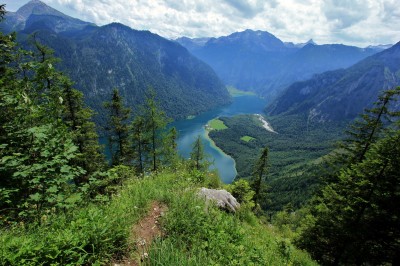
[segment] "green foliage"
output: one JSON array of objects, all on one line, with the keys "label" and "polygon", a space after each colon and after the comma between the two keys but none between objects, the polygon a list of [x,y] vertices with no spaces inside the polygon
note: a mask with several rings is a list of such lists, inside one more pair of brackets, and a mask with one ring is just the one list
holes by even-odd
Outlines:
[{"label": "green foliage", "polygon": [[[262,148],[268,146],[270,150],[269,159],[270,169],[266,183],[269,188],[267,202],[260,202],[265,208],[276,211],[281,210],[288,202],[292,202],[295,208],[299,208],[312,197],[320,182],[316,176],[322,171],[316,164],[317,159],[331,152],[334,142],[343,136],[341,132],[346,122],[340,123],[332,122],[328,124],[312,123],[307,124],[307,118],[299,116],[271,117],[267,119],[278,133],[273,133],[266,130],[261,126],[258,118],[253,115],[240,115],[233,117],[222,117],[220,118],[229,128],[221,131],[211,131],[209,135],[221,149],[235,159],[238,178],[244,178],[249,179],[252,175],[254,168],[254,164],[257,160]],[[256,139],[248,142],[240,141],[241,136],[251,136]]]},{"label": "green foliage", "polygon": [[266,227],[255,222],[252,226],[240,220],[241,215],[233,216],[219,210],[213,205],[206,207],[204,201],[194,196],[192,191],[183,191],[169,201],[169,210],[163,224],[166,229],[166,237],[161,241],[156,241],[149,254],[151,265],[177,265],[174,263],[182,263],[178,265],[282,265],[286,262],[302,265],[315,265],[306,256],[297,250],[289,243],[287,244],[293,252],[288,255],[282,255],[275,237]]},{"label": "green foliage", "polygon": [[96,183],[94,172],[102,170],[104,164],[99,145],[94,123],[90,121],[93,113],[83,103],[83,94],[72,88],[72,82],[61,72],[55,68],[59,60],[53,56],[53,51],[39,42],[35,33],[30,39],[34,49],[30,52],[20,49],[15,40],[15,34],[5,35],[0,33],[0,108],[2,115],[0,119],[0,186],[0,223],[13,224],[21,221],[42,223],[43,214],[52,215],[68,211],[78,206],[95,194],[88,182]]},{"label": "green foliage", "polygon": [[254,138],[250,136],[244,136],[240,138],[242,140],[246,142],[248,142],[255,139],[256,138]]},{"label": "green foliage", "polygon": [[211,120],[208,124],[208,125],[211,129],[212,130],[222,130],[227,129],[227,127],[224,123],[224,122],[218,119],[215,119]]},{"label": "green foliage", "polygon": [[[98,114],[95,118],[97,123],[101,124],[107,116],[107,112],[103,109],[102,102],[108,101],[113,88],[117,87],[124,98],[128,107],[134,109],[145,102],[146,98],[145,92],[148,87],[153,87],[157,94],[156,100],[169,117],[178,118],[183,118],[189,115],[196,115],[200,113],[230,102],[230,97],[224,85],[210,67],[189,53],[182,47],[174,42],[149,32],[137,31],[118,23],[114,23],[99,27],[89,22],[62,33],[64,25],[70,25],[77,22],[71,18],[62,17],[63,23],[53,23],[59,19],[59,14],[46,15],[42,16],[35,14],[35,18],[42,23],[27,23],[27,29],[18,33],[22,38],[33,31],[37,32],[37,37],[43,43],[55,50],[55,54],[62,59],[60,66],[76,83],[76,88],[83,92],[85,96],[85,102]],[[58,26],[49,35],[49,30],[54,24]]]},{"label": "green foliage", "polygon": [[198,170],[202,170],[207,168],[208,166],[209,165],[205,162],[206,156],[204,152],[204,147],[201,140],[200,136],[198,136],[196,140],[193,144],[192,151],[190,155],[190,160],[192,163],[194,168]]},{"label": "green foliage", "polygon": [[109,102],[105,102],[104,105],[109,111],[109,120],[105,129],[108,133],[108,137],[109,141],[108,145],[112,155],[112,165],[126,164],[130,161],[131,157],[131,145],[129,141],[129,124],[131,109],[124,107],[123,97],[119,93],[118,89],[114,89],[112,93],[111,99]]},{"label": "green foliage", "polygon": [[137,115],[132,122],[131,129],[132,127],[131,139],[132,137],[133,161],[133,165],[137,172],[144,175],[146,165],[147,155],[149,142],[147,138],[146,133],[145,122],[144,117]]},{"label": "green foliage", "polygon": [[[95,205],[89,202],[83,207],[75,208],[56,215],[46,212],[41,218],[42,222],[41,226],[26,224],[21,224],[1,232],[0,241],[0,265],[32,265],[43,264],[50,265],[54,264],[71,265],[106,264],[115,256],[121,256],[121,251],[127,248],[129,232],[132,224],[136,222],[145,211],[149,200],[156,195],[162,197],[163,193],[156,189],[154,182],[149,180],[138,184],[137,179],[132,179],[130,183],[126,183],[126,190],[122,191],[119,189],[110,202],[101,202]],[[119,167],[110,171],[110,174],[126,176],[130,172],[123,168]],[[160,180],[159,185],[165,187],[165,183]]]},{"label": "green foliage", "polygon": [[266,174],[267,176],[269,166],[268,163],[269,150],[268,147],[265,147],[262,152],[258,160],[255,165],[255,169],[254,169],[252,186],[255,192],[254,197],[255,208],[260,203],[262,199],[261,195],[262,193],[263,183],[265,182]]},{"label": "green foliage", "polygon": [[400,132],[398,120],[394,119],[394,123],[380,123],[385,113],[393,118],[397,116],[395,104],[390,109],[389,98],[393,96],[398,96],[400,88],[383,93],[379,100],[376,112],[369,112],[363,116],[364,123],[356,122],[358,131],[352,131],[351,137],[346,141],[349,147],[346,151],[350,162],[343,164],[342,156],[336,161],[341,168],[314,200],[311,210],[313,217],[304,228],[298,242],[299,246],[308,250],[314,258],[327,265],[348,264],[371,264],[375,265],[388,264],[396,264],[399,258],[397,251],[399,249],[400,231],[399,209],[394,204],[399,201],[399,178],[400,152],[399,148],[400,140]]},{"label": "green foliage", "polygon": [[102,149],[99,144],[99,137],[96,131],[96,125],[91,120],[93,115],[93,111],[86,107],[83,101],[83,94],[80,92],[72,88],[72,82],[63,77],[62,83],[63,93],[63,106],[64,104],[63,120],[66,124],[72,133],[72,138],[75,145],[77,145],[80,155],[75,160],[77,164],[86,170],[86,174],[85,178],[76,179],[75,182],[78,185],[87,182],[87,176],[104,168],[105,162],[104,156],[102,154]]},{"label": "green foliage", "polygon": [[3,178],[0,181],[0,207],[3,211],[4,221],[34,220],[40,223],[41,214],[45,211],[50,210],[56,212],[74,207],[82,201],[82,191],[71,185],[73,181],[81,178],[87,172],[76,163],[79,154],[77,145],[75,145],[73,135],[63,120],[64,111],[62,83],[67,79],[53,68],[57,60],[52,57],[50,51],[39,43],[33,37],[36,50],[32,53],[17,49],[13,35],[7,36],[1,35],[0,39],[3,44],[1,52],[1,71],[3,75],[0,78],[1,87],[0,91],[1,95],[0,107],[3,114],[1,120],[0,139],[2,144],[0,150],[0,173]]},{"label": "green foliage", "polygon": [[227,89],[231,96],[235,97],[239,96],[252,95],[256,95],[255,93],[250,91],[246,91],[240,90],[232,86],[227,86]]},{"label": "green foliage", "polygon": [[167,131],[167,125],[170,120],[169,120],[161,109],[155,97],[156,97],[155,91],[150,87],[147,92],[146,100],[145,104],[139,106],[131,126],[131,133],[132,147],[134,152],[133,159],[134,166],[139,173],[143,174],[147,171],[156,171],[165,166],[170,166],[177,165],[179,161],[179,157],[177,153],[177,146],[176,142],[177,136],[177,132],[175,128],[172,128]]},{"label": "green foliage", "polygon": [[213,205],[206,207],[204,201],[196,196],[197,187],[205,185],[211,177],[206,173],[204,184],[194,183],[195,179],[190,172],[181,167],[142,179],[132,176],[130,169],[120,167],[111,171],[124,176],[123,186],[116,189],[108,202],[88,203],[84,206],[72,209],[60,214],[44,213],[41,226],[25,224],[20,224],[0,231],[0,264],[5,265],[67,264],[79,265],[106,264],[129,256],[129,250],[133,247],[136,236],[132,235],[132,227],[147,211],[151,201],[156,200],[169,206],[166,215],[162,220],[162,226],[165,230],[164,236],[152,243],[148,258],[152,265],[281,265],[286,261],[299,265],[315,265],[306,254],[296,249],[288,242],[291,253],[283,256],[278,244],[278,237],[267,227],[255,222],[253,226],[243,222],[240,217],[220,211]]},{"label": "green foliage", "polygon": [[243,179],[239,179],[234,182],[234,183],[227,186],[228,191],[234,196],[241,205],[246,204],[250,207],[254,207],[255,204],[253,200],[255,193],[250,186],[249,182],[248,181]]}]

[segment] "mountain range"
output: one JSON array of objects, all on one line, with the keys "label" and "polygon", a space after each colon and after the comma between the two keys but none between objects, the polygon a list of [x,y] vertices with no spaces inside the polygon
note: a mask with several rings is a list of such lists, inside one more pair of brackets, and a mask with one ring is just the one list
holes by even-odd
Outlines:
[{"label": "mountain range", "polygon": [[277,96],[288,86],[294,82],[309,79],[315,74],[331,70],[348,67],[361,60],[385,48],[382,47],[361,48],[339,44],[333,44],[317,45],[313,40],[300,44],[284,42],[266,31],[260,31],[246,30],[246,31],[234,33],[230,35],[217,38],[199,39],[180,38],[176,40],[199,58],[210,65],[225,83],[243,90],[253,91],[267,98],[273,98]]},{"label": "mountain range", "polygon": [[84,93],[87,103],[101,115],[104,110],[102,103],[108,99],[112,89],[118,88],[129,106],[133,107],[143,102],[145,92],[150,86],[156,90],[159,102],[168,115],[174,118],[181,118],[208,110],[217,106],[229,103],[231,99],[226,89],[225,84],[256,92],[260,95],[269,98],[271,104],[267,109],[270,115],[301,113],[308,113],[309,118],[323,121],[344,118],[352,118],[364,108],[371,104],[381,90],[398,84],[398,44],[386,50],[391,45],[372,46],[361,48],[339,44],[318,45],[312,39],[305,43],[296,44],[282,41],[272,34],[265,31],[248,30],[217,38],[180,38],[175,41],[168,40],[148,31],[138,31],[118,23],[114,23],[100,27],[94,24],[70,17],[50,7],[38,0],[32,0],[17,11],[7,13],[5,22],[1,25],[4,31],[17,31],[20,40],[29,47],[28,36],[34,33],[39,40],[53,49],[56,55],[62,59],[61,67],[76,83],[76,87]]},{"label": "mountain range", "polygon": [[366,108],[371,106],[378,96],[384,90],[390,89],[400,85],[400,42],[390,48],[369,57],[348,68],[331,71],[316,75],[312,78],[306,81],[297,82],[288,87],[283,94],[272,103],[267,109],[269,115],[296,114],[306,114],[309,120],[320,121],[320,122],[336,120],[353,119]]},{"label": "mountain range", "polygon": [[22,7],[16,13],[9,12],[6,17],[6,22],[3,26],[6,31],[17,31],[19,39],[28,47],[30,34],[35,33],[36,39],[54,50],[56,56],[62,58],[61,69],[68,74],[75,83],[76,88],[82,91],[88,104],[100,114],[104,111],[101,103],[109,99],[113,88],[118,88],[130,107],[134,107],[144,101],[145,91],[150,87],[154,88],[157,93],[157,99],[167,114],[173,118],[181,118],[199,113],[221,105],[229,103],[231,99],[224,85],[209,66],[192,55],[183,47],[175,42],[168,40],[148,31],[137,31],[118,23],[114,23],[100,27],[68,16],[56,10],[37,0],[33,0]]}]

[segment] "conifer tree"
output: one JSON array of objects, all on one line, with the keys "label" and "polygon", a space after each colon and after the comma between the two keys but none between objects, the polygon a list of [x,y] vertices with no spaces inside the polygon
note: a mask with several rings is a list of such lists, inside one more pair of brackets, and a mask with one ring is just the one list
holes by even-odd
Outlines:
[{"label": "conifer tree", "polygon": [[146,134],[148,136],[149,144],[149,148],[151,167],[151,171],[157,171],[161,165],[163,160],[165,160],[166,156],[165,138],[166,138],[165,134],[166,126],[170,120],[166,117],[165,113],[161,110],[155,98],[156,96],[154,89],[150,88],[147,92],[146,100],[144,106],[142,107],[142,111],[141,115],[143,116],[145,122]]},{"label": "conifer tree", "polygon": [[203,169],[207,166],[204,161],[205,159],[204,147],[200,136],[198,136],[196,140],[193,144],[192,147],[192,151],[190,155],[190,158],[193,163],[193,167],[198,170],[202,170]]},{"label": "conifer tree", "polygon": [[134,153],[133,158],[133,163],[136,170],[139,174],[144,174],[146,162],[148,156],[149,146],[149,140],[146,134],[146,127],[145,122],[143,116],[137,115],[132,122],[132,141]]},{"label": "conifer tree", "polygon": [[[63,103],[64,105],[63,120],[67,125],[70,131],[72,131],[73,142],[78,148],[80,155],[76,160],[78,166],[80,166],[86,170],[86,175],[89,175],[96,171],[101,170],[105,164],[104,157],[101,152],[101,148],[99,144],[99,138],[96,129],[95,123],[91,121],[93,114],[92,110],[86,107],[83,101],[83,93],[72,88],[72,83],[68,78],[63,77],[62,85],[63,91]],[[80,179],[79,180],[75,180],[76,184],[80,184],[86,180]]]},{"label": "conifer tree", "polygon": [[313,220],[306,226],[299,239],[298,244],[309,251],[315,259],[326,265],[358,265],[369,264],[373,265],[398,264],[400,260],[398,253],[400,240],[400,211],[395,205],[400,199],[399,175],[400,165],[400,131],[398,119],[394,119],[398,114],[397,109],[391,110],[391,103],[397,100],[400,88],[385,92],[380,98],[375,111],[363,116],[365,122],[361,128],[359,121],[356,128],[368,130],[359,130],[360,134],[351,134],[352,141],[347,141],[350,163],[340,164],[342,167],[336,175],[335,182],[331,182],[323,188],[321,194],[315,198],[312,207]]},{"label": "conifer tree", "polygon": [[167,164],[172,166],[176,166],[179,161],[179,157],[177,144],[178,132],[175,127],[171,127],[166,137],[164,142],[166,162]]},{"label": "conifer tree", "polygon": [[[6,35],[0,34],[0,67],[2,74],[0,78],[0,106],[2,113],[0,136],[1,141],[0,150],[0,208],[6,211],[6,215],[11,219],[23,218],[40,220],[39,218],[43,210],[52,208],[56,210],[72,207],[81,198],[69,184],[76,178],[84,174],[85,170],[74,165],[73,161],[78,155],[77,148],[72,141],[72,137],[66,126],[60,118],[63,109],[62,102],[62,88],[52,81],[54,73],[48,57],[43,60],[37,60],[31,57],[31,53],[18,49],[13,35]],[[3,117],[4,113],[8,117]]]},{"label": "conifer tree", "polygon": [[105,107],[109,110],[109,119],[108,124],[105,128],[109,135],[109,143],[110,149],[112,156],[112,164],[115,165],[123,164],[127,164],[131,158],[131,147],[129,135],[129,124],[131,109],[124,107],[123,99],[118,90],[114,89],[112,93],[111,101],[104,103]]},{"label": "conifer tree", "polygon": [[397,100],[400,94],[400,87],[384,91],[378,98],[378,100],[371,109],[366,109],[364,113],[354,122],[346,132],[347,137],[339,144],[338,151],[328,158],[326,162],[327,173],[324,179],[325,183],[334,182],[339,170],[344,167],[349,167],[351,164],[361,162],[369,148],[382,134],[386,127],[386,126],[390,125],[392,120],[399,116],[399,113],[390,110],[390,105]]},{"label": "conifer tree", "polygon": [[262,189],[263,185],[263,181],[265,181],[265,178],[268,172],[268,159],[269,151],[268,147],[265,147],[262,152],[256,164],[255,169],[253,174],[254,178],[253,184],[253,188],[255,192],[254,198],[255,208],[260,202]]}]

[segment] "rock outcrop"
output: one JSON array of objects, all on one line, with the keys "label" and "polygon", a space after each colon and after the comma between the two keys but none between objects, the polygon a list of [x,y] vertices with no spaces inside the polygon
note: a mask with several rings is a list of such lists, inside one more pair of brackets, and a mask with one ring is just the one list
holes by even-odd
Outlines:
[{"label": "rock outcrop", "polygon": [[215,202],[217,206],[223,209],[225,209],[229,211],[236,212],[240,206],[240,205],[237,201],[228,191],[224,190],[209,189],[205,188],[201,188],[198,194],[206,199],[206,201],[211,201]]}]

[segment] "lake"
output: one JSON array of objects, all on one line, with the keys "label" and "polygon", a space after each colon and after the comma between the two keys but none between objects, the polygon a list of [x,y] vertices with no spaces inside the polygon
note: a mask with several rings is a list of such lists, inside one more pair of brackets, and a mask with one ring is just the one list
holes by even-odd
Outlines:
[{"label": "lake", "polygon": [[233,102],[229,105],[218,108],[199,115],[191,119],[176,121],[170,125],[175,126],[179,133],[177,142],[179,154],[185,158],[189,158],[192,146],[197,137],[200,136],[204,145],[204,150],[210,157],[213,162],[212,169],[217,169],[222,181],[227,184],[232,183],[237,174],[234,160],[217,147],[214,144],[207,136],[205,126],[209,121],[217,117],[226,116],[232,116],[240,114],[251,114],[262,113],[267,103],[265,100],[253,95],[246,95],[242,96],[237,96],[233,97]]}]

